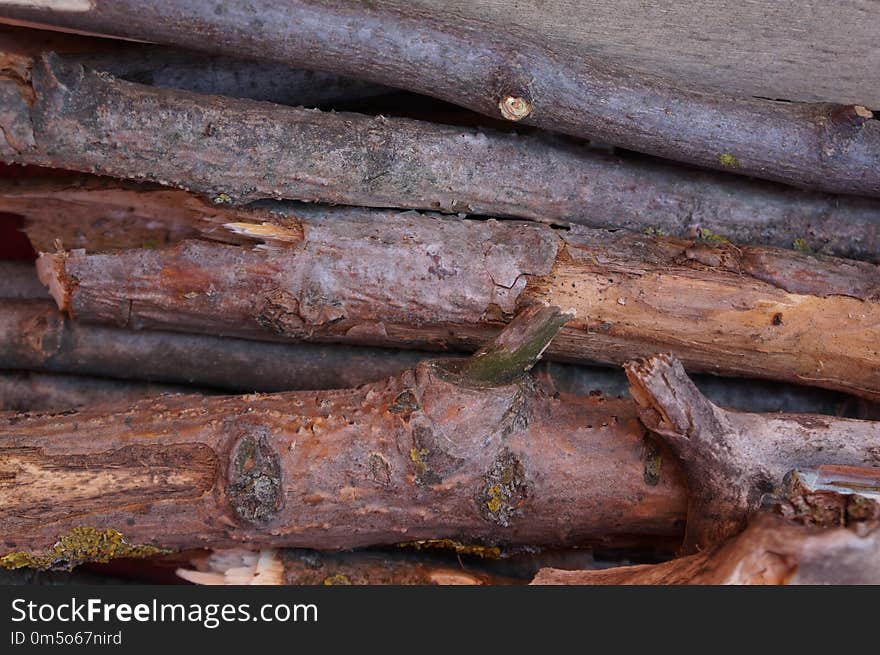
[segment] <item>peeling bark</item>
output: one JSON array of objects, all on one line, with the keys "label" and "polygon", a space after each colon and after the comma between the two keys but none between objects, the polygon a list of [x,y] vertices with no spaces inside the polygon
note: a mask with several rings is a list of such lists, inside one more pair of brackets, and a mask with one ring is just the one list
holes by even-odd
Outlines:
[{"label": "peeling bark", "polygon": [[857,105],[802,104],[733,97],[684,88],[677,83],[573,52],[510,26],[503,33],[483,21],[453,19],[408,6],[326,1],[225,3],[219,14],[214,2],[167,3],[96,0],[87,11],[68,12],[30,7],[2,7],[0,15],[11,19],[270,60],[356,77],[431,95],[481,112],[684,162],[835,192],[880,195],[880,127],[870,109]]},{"label": "peeling bark", "polygon": [[[319,112],[228,98],[213,97],[129,83],[84,68],[72,58],[49,55],[32,61],[26,58],[0,82],[0,121],[7,139],[0,142],[0,154],[7,160],[152,181],[196,191],[221,204],[246,202],[261,198],[283,198],[373,207],[395,207],[525,218],[547,222],[561,221],[712,239],[735,235],[737,241],[814,250],[877,261],[880,256],[880,210],[876,201],[808,193],[776,185],[672,166],[647,159],[625,158],[541,137],[438,125],[405,119]],[[27,188],[10,194],[26,201]],[[72,191],[73,202],[80,203],[85,195]]]},{"label": "peeling bark", "polygon": [[669,356],[661,355],[642,362],[630,362],[626,369],[642,423],[663,439],[682,461],[688,484],[688,516],[684,546],[686,552],[712,546],[742,530],[751,515],[760,507],[766,496],[781,486],[787,474],[794,469],[813,468],[831,464],[837,466],[880,467],[880,423],[811,415],[763,415],[724,410],[710,403],[688,378],[680,362]]},{"label": "peeling bark", "polygon": [[759,585],[880,584],[880,525],[867,523],[860,531],[846,528],[821,529],[794,524],[778,517],[762,514],[744,532],[722,545],[701,553],[655,565],[638,565],[599,570],[571,571],[556,569],[542,569],[531,583],[537,585],[563,584],[568,585]]},{"label": "peeling bark", "polygon": [[224,223],[232,234],[266,242],[255,249],[193,240],[156,250],[130,250],[92,255],[76,252],[42,255],[37,266],[61,308],[78,319],[137,329],[165,329],[262,339],[444,349],[473,349],[486,342],[517,310],[535,300],[577,311],[548,352],[552,358],[618,364],[661,351],[673,352],[691,371],[773,379],[845,391],[876,401],[880,396],[880,313],[877,265],[769,248],[714,244],[574,226],[562,230],[532,223],[484,221],[356,209],[277,204],[256,209],[216,207],[203,213],[214,232]]},{"label": "peeling bark", "polygon": [[[111,534],[114,544],[139,544],[138,548],[232,547],[246,542],[251,548],[296,547],[335,549],[446,537],[463,543],[580,544],[678,535],[685,502],[683,485],[673,460],[664,465],[660,477],[645,480],[645,431],[628,402],[551,395],[528,375],[502,386],[469,386],[457,372],[461,361],[431,361],[384,381],[349,390],[232,397],[171,396],[123,407],[0,417],[0,531],[4,535],[2,564],[69,565],[62,537],[83,526],[96,535]],[[514,347],[530,348],[528,340]]]}]

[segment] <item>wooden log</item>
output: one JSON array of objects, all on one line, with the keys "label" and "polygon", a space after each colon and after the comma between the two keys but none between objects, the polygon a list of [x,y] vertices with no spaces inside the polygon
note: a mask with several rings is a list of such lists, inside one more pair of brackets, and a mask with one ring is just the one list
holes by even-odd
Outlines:
[{"label": "wooden log", "polygon": [[22,371],[0,371],[0,411],[61,411],[79,407],[111,403],[121,404],[132,403],[137,400],[172,393],[192,392],[193,388],[150,383],[113,380],[83,376],[73,376]]},{"label": "wooden log", "polygon": [[535,300],[577,309],[578,317],[564,329],[549,351],[552,358],[618,364],[662,350],[673,352],[691,371],[765,378],[835,389],[876,401],[880,396],[880,313],[877,265],[777,249],[716,244],[570,226],[562,230],[532,223],[467,220],[438,216],[310,206],[282,206],[258,210],[214,208],[212,225],[226,224],[233,233],[267,242],[257,249],[194,240],[157,250],[138,249],[91,255],[76,252],[42,255],[37,264],[58,305],[78,319],[137,329],[164,329],[272,340],[326,342],[401,347],[471,349],[488,340],[517,309]]},{"label": "wooden log", "polygon": [[712,585],[847,584],[880,584],[880,528],[875,524],[860,532],[847,528],[822,529],[797,525],[775,516],[762,515],[740,535],[724,544],[700,553],[654,565],[638,565],[598,570],[570,571],[555,569],[542,569],[531,583],[538,585],[564,584],[569,585]]},{"label": "wooden log", "polygon": [[226,390],[271,392],[298,389],[327,389],[352,387],[379,380],[411,367],[427,357],[427,353],[375,348],[273,343],[201,335],[146,331],[134,332],[111,327],[84,325],[65,319],[51,301],[0,302],[0,369],[25,370],[155,382]]},{"label": "wooden log", "polygon": [[[413,208],[527,218],[550,222],[565,220],[596,226],[626,227],[636,231],[717,239],[734,234],[737,241],[816,250],[877,261],[880,256],[880,211],[875,200],[846,199],[669,165],[647,159],[620,157],[578,145],[553,142],[539,135],[506,134],[490,130],[436,125],[406,119],[317,112],[232,99],[215,98],[124,82],[82,68],[77,62],[48,55],[29,68],[31,59],[19,57],[19,73],[7,72],[0,100],[0,120],[7,138],[0,141],[0,155],[7,160],[155,181],[196,191],[222,204],[272,197],[364,206]],[[73,202],[82,203],[84,195],[71,192]]]},{"label": "wooden log", "polygon": [[794,469],[832,464],[836,466],[880,467],[880,423],[828,417],[796,415],[765,415],[728,411],[715,406],[703,396],[687,376],[680,362],[662,354],[646,361],[627,363],[626,370],[642,422],[663,439],[682,461],[688,480],[689,497],[688,518],[684,549],[691,551],[715,545],[743,529],[751,515],[760,507],[765,496],[782,485],[786,475]]},{"label": "wooden log", "polygon": [[870,109],[861,105],[801,104],[708,93],[550,43],[533,34],[511,27],[502,31],[479,19],[460,20],[413,6],[349,4],[337,1],[276,3],[270,2],[226,3],[221,14],[209,0],[180,3],[94,0],[74,11],[27,6],[2,6],[0,16],[16,20],[264,59],[356,77],[437,97],[476,111],[683,162],[839,193],[880,195],[880,127]]},{"label": "wooden log", "polygon": [[[229,547],[244,545],[256,549],[283,546],[334,549],[447,537],[463,543],[582,544],[680,535],[685,500],[683,484],[673,460],[663,465],[662,476],[646,476],[646,464],[656,465],[657,452],[646,445],[645,433],[630,403],[592,398],[554,397],[527,375],[509,384],[489,384],[483,374],[472,380],[459,372],[460,360],[425,362],[399,376],[351,390],[228,397],[170,396],[130,406],[49,414],[0,415],[0,531],[4,536],[0,565],[51,567],[116,556],[150,555],[160,548]],[[498,379],[505,379],[508,354],[522,371],[542,349],[534,340],[516,344],[506,341],[509,350],[487,355],[499,363]],[[534,306],[518,320],[558,325],[559,310]],[[539,340],[552,338],[547,330],[539,330]]]},{"label": "wooden log", "polygon": [[332,553],[295,549],[252,551],[241,549],[229,549],[214,552],[195,569],[179,568],[177,574],[183,579],[196,584],[207,585],[453,585],[523,584],[517,580],[487,573],[460,564],[453,566],[450,562],[420,553],[416,555],[400,552],[355,551]]},{"label": "wooden log", "polygon": [[694,555],[656,565],[619,567],[597,571],[565,571],[549,568],[539,571],[532,584],[880,584],[880,469],[826,465],[813,470],[793,471],[766,504],[770,510],[759,515],[744,532],[724,543]]}]

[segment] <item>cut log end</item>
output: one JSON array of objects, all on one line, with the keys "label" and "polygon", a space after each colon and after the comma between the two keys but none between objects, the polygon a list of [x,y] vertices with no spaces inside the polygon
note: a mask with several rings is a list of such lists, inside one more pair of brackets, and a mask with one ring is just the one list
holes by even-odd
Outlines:
[{"label": "cut log end", "polygon": [[70,290],[64,275],[64,263],[67,255],[61,253],[40,253],[36,263],[36,267],[39,280],[47,289],[61,311],[69,312],[70,306]]}]

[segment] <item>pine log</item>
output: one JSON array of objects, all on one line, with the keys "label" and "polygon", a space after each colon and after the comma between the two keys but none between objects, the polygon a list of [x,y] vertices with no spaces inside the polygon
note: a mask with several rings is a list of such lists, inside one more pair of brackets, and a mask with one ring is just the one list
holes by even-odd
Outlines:
[{"label": "pine log", "polygon": [[752,97],[739,98],[687,88],[679,82],[644,73],[549,42],[532,33],[510,27],[503,30],[478,19],[462,19],[408,5],[348,3],[337,0],[275,2],[226,2],[218,13],[216,3],[206,0],[182,3],[82,0],[60,10],[34,6],[1,6],[0,16],[15,20],[269,60],[349,76],[430,95],[484,113],[683,162],[834,192],[880,196],[880,127],[870,109],[860,105],[810,104],[778,102]]},{"label": "pine log", "polygon": [[0,118],[7,139],[0,141],[0,156],[7,160],[153,181],[194,190],[222,205],[269,197],[365,206],[412,208],[579,223],[714,239],[736,234],[736,241],[816,250],[877,261],[880,256],[880,211],[875,200],[841,198],[669,165],[657,161],[612,155],[578,145],[551,141],[539,135],[506,134],[490,130],[435,125],[406,119],[320,112],[158,88],[125,82],[83,68],[77,61],[50,55],[35,60],[11,53],[0,89]]},{"label": "pine log", "polygon": [[400,552],[355,551],[339,553],[319,552],[299,549],[267,550],[257,552],[240,549],[214,551],[196,570],[180,568],[177,575],[191,583],[206,585],[453,585],[522,584],[518,580],[490,574],[461,565],[453,566],[449,562],[423,554],[416,555]]},{"label": "pine log", "polygon": [[337,342],[361,345],[471,350],[488,340],[521,307],[535,300],[577,309],[578,314],[551,347],[548,355],[560,360],[617,364],[667,350],[678,356],[691,371],[778,380],[839,390],[875,401],[880,397],[880,277],[877,265],[777,249],[708,243],[573,226],[560,230],[533,223],[485,221],[348,208],[279,205],[268,209],[214,208],[210,225],[266,242],[258,248],[190,240],[168,248],[128,250],[91,255],[79,251],[41,255],[37,266],[61,309],[80,320],[137,329],[162,329],[281,341]]},{"label": "pine log", "polygon": [[48,300],[50,297],[36,275],[32,263],[27,261],[18,261],[0,260],[0,299],[30,299],[39,298]]},{"label": "pine log", "polygon": [[[674,537],[680,533],[685,501],[683,484],[674,461],[663,464],[661,475],[646,475],[646,465],[656,472],[657,451],[649,446],[631,403],[593,398],[553,397],[527,374],[510,384],[491,385],[481,372],[473,380],[461,372],[461,360],[437,360],[381,382],[350,390],[228,397],[170,396],[122,407],[62,412],[58,414],[0,415],[0,532],[4,537],[0,565],[54,567],[116,556],[150,555],[164,548],[217,547],[342,549],[425,539],[452,539],[461,543],[553,545]],[[533,339],[517,344],[508,339],[505,352],[478,352],[483,372],[489,359],[498,363],[499,380],[513,368],[527,369],[544,345]],[[562,317],[557,309],[532,306],[507,328],[510,337],[526,322],[544,329],[519,332],[545,342]]]},{"label": "pine log", "polygon": [[174,393],[193,392],[192,388],[131,381],[126,382],[93,377],[38,373],[27,371],[0,371],[0,411],[61,411],[84,406],[92,406],[106,403],[129,404],[139,399]]},{"label": "pine log", "polygon": [[687,376],[680,362],[666,354],[645,361],[627,363],[626,370],[642,422],[671,448],[682,461],[688,481],[688,516],[684,549],[691,552],[718,544],[743,529],[751,515],[760,508],[767,495],[781,487],[790,471],[801,468],[817,468],[829,464],[839,467],[880,467],[880,422],[854,420],[812,415],[766,415],[731,411],[719,408],[704,397]]}]

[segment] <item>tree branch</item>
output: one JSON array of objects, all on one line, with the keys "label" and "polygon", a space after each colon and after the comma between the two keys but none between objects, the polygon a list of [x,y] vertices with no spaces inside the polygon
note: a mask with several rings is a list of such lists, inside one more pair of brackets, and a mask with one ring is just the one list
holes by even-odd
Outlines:
[{"label": "tree branch", "polygon": [[217,207],[187,197],[173,203],[168,195],[169,212],[202,212],[205,237],[216,240],[224,223],[229,236],[264,243],[256,249],[190,240],[165,249],[139,249],[88,255],[77,252],[42,255],[37,265],[61,308],[81,320],[134,328],[155,328],[272,340],[334,342],[383,346],[472,350],[488,340],[517,310],[536,301],[575,310],[577,314],[547,352],[553,358],[618,364],[668,349],[694,371],[774,379],[840,390],[874,400],[880,397],[880,355],[875,347],[880,334],[880,276],[876,265],[782,250],[697,242],[570,226],[566,231],[531,223],[484,221],[347,208],[276,204],[257,209]]},{"label": "tree branch", "polygon": [[689,551],[714,545],[742,530],[751,515],[759,508],[767,495],[780,486],[789,471],[832,463],[839,466],[880,466],[880,430],[876,422],[807,415],[762,415],[723,410],[707,400],[688,378],[680,362],[671,356],[660,355],[641,362],[626,364],[632,395],[638,404],[641,421],[653,432],[659,435],[681,459],[687,476],[689,493],[688,518],[684,550]]},{"label": "tree branch", "polygon": [[[381,382],[347,390],[230,397],[168,396],[125,407],[104,407],[54,414],[0,415],[0,531],[3,535],[2,565],[66,566],[92,557],[155,552],[155,548],[230,547],[247,543],[252,549],[285,546],[334,549],[445,537],[464,543],[572,544],[629,542],[678,534],[686,499],[674,461],[664,464],[660,475],[645,478],[646,457],[655,462],[658,453],[645,447],[643,430],[629,402],[592,398],[556,397],[528,376],[509,385],[474,387],[463,382],[447,362],[435,360]],[[539,311],[536,317],[545,325],[548,317]]]}]

